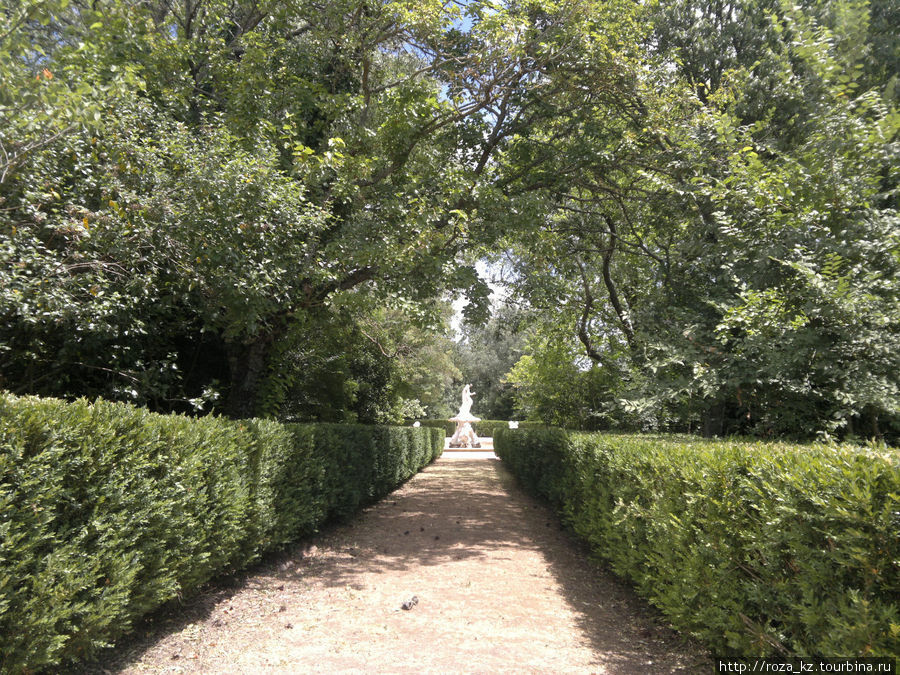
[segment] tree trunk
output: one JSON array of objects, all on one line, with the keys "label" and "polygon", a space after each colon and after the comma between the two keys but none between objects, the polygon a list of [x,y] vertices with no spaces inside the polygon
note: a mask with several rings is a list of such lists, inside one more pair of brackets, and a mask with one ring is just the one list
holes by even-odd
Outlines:
[{"label": "tree trunk", "polygon": [[717,402],[706,409],[703,414],[703,422],[702,435],[707,438],[722,436],[724,429],[725,406],[722,402]]},{"label": "tree trunk", "polygon": [[257,336],[252,342],[238,343],[227,343],[226,347],[228,356],[230,375],[230,387],[226,407],[226,414],[235,419],[252,417],[257,413],[261,387],[267,372],[269,356],[274,342],[274,336],[270,334]]},{"label": "tree trunk", "polygon": [[629,347],[634,353],[635,341],[634,329],[629,316],[621,302],[611,274],[611,262],[617,246],[618,232],[614,221],[611,217],[604,215],[610,234],[609,245],[603,255],[603,265],[602,269],[603,277],[609,296],[610,301],[619,320],[621,328],[626,338]]},{"label": "tree trunk", "polygon": [[881,442],[882,438],[878,422],[878,414],[874,408],[870,408],[869,413],[869,420],[871,436],[872,440]]}]

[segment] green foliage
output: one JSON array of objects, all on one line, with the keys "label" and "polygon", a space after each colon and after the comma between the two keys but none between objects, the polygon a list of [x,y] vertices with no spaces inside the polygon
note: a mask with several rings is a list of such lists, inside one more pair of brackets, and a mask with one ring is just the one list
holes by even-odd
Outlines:
[{"label": "green foliage", "polygon": [[390,385],[394,369],[391,359],[380,350],[377,345],[366,337],[354,317],[343,313],[344,323],[334,321],[334,317],[307,321],[298,326],[297,332],[286,340],[284,352],[272,361],[266,389],[271,391],[276,376],[288,379],[278,400],[272,402],[269,412],[286,421],[356,422],[369,424],[384,421],[381,417],[390,408],[391,400]]},{"label": "green foliage", "polygon": [[546,497],[562,514],[565,520],[618,573],[634,582],[639,592],[662,610],[675,627],[699,637],[717,653],[742,655],[895,656],[900,648],[900,540],[896,537],[900,520],[900,456],[893,450],[845,446],[797,445],[734,441],[711,442],[688,437],[575,434],[554,430],[500,430],[494,438],[497,453],[529,490]]},{"label": "green foliage", "polygon": [[493,419],[516,419],[515,400],[513,386],[504,378],[522,354],[528,330],[527,323],[528,313],[514,306],[502,304],[493,308],[491,317],[486,323],[473,325],[464,323],[462,327],[462,335],[456,346],[456,360],[461,372],[460,381],[471,385],[476,397],[476,407],[479,413]]},{"label": "green foliage", "polygon": [[[470,54],[459,54],[451,26],[460,10],[437,3],[385,3],[363,9],[357,2],[266,4],[256,7],[198,0],[178,4],[109,0],[90,4],[51,0],[24,3],[0,17],[0,156],[0,383],[15,392],[64,396],[95,395],[145,404],[161,410],[182,410],[220,398],[217,408],[247,418],[266,409],[264,385],[282,355],[277,346],[341,292],[357,288],[381,299],[431,300],[449,286],[467,288],[477,301],[484,287],[455,254],[466,246],[466,221],[475,204],[466,196],[479,186],[487,159],[497,148],[496,139],[488,146],[484,110],[494,96],[479,83],[489,75],[472,65],[506,56],[503,42],[472,41]],[[513,24],[495,15],[489,33],[494,38]],[[455,84],[453,97],[440,93],[451,79]]]},{"label": "green foliage", "polygon": [[[835,2],[789,5],[767,2],[679,0],[645,5],[648,36],[620,67],[634,83],[613,102],[602,101],[602,84],[579,88],[560,74],[559,114],[539,132],[517,141],[509,156],[510,192],[522,191],[514,206],[529,213],[538,226],[513,233],[516,292],[541,315],[541,330],[552,342],[533,341],[513,375],[529,414],[569,425],[590,418],[600,428],[703,430],[706,435],[749,434],[762,436],[898,438],[900,306],[896,142],[898,126],[894,76],[887,65],[897,56],[884,48],[884,24],[893,11],[886,3]],[[604,371],[598,382],[586,382],[585,356]],[[563,384],[568,376],[583,396],[572,395]],[[538,174],[531,170],[538,152],[546,159]],[[527,189],[537,181],[545,187],[540,197]],[[566,354],[578,339],[582,355]]]},{"label": "green foliage", "polygon": [[4,393],[0,397],[0,667],[5,672],[33,671],[87,658],[128,630],[134,620],[167,601],[191,592],[214,575],[243,567],[264,552],[313,532],[328,517],[348,517],[361,505],[378,500],[440,454],[444,436],[437,430],[345,425],[282,425],[272,421],[250,420],[239,423],[213,417],[162,416],[123,404],[14,397]]},{"label": "green foliage", "polygon": [[564,430],[556,428],[497,430],[494,437],[495,454],[509,467],[517,478],[528,490],[545,498],[557,509],[561,509],[566,499],[565,486],[562,482],[569,436]]},{"label": "green foliage", "polygon": [[341,306],[307,316],[281,341],[272,357],[264,389],[267,393],[262,411],[285,421],[309,421],[395,424],[423,415],[425,407],[441,410],[444,391],[458,371],[452,363],[450,341],[443,334],[445,324],[440,307],[421,303],[374,303],[356,292],[340,295]]},{"label": "green foliage", "polygon": [[546,424],[573,429],[591,430],[617,428],[634,428],[635,420],[617,407],[614,396],[621,394],[621,377],[615,368],[606,367],[593,363],[582,354],[581,347],[571,336],[538,328],[527,343],[526,353],[517,361],[504,378],[513,390],[516,409],[529,420],[539,420]]},{"label": "green foliage", "polygon": [[[0,16],[0,384],[18,394],[105,396],[171,412],[213,408],[240,419],[258,415],[337,421],[394,421],[406,416],[451,414],[442,395],[460,367],[490,417],[521,416],[588,429],[701,430],[708,435],[900,438],[900,236],[898,226],[896,2],[890,0],[813,2],[675,0],[663,3],[585,0],[550,2],[317,2],[267,3],[23,0]],[[466,290],[471,318],[484,314],[489,293],[471,262],[482,252],[506,260],[526,314],[540,316],[538,334],[523,348],[514,311],[470,332],[452,364],[446,339],[408,319],[449,289]]]}]

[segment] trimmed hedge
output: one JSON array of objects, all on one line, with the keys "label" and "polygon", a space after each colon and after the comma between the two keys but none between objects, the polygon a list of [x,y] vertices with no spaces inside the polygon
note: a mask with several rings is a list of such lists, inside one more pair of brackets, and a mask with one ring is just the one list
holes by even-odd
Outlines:
[{"label": "trimmed hedge", "polygon": [[[501,420],[480,420],[473,425],[476,433],[479,437],[493,437],[497,429],[502,428],[507,429],[510,422]],[[419,421],[423,427],[439,428],[445,431],[446,436],[451,436],[455,433],[456,427],[456,423],[446,419],[427,419]],[[545,424],[538,422],[530,422],[520,421],[518,427],[523,429],[544,428]]]},{"label": "trimmed hedge", "polygon": [[122,404],[15,397],[0,393],[0,672],[24,672],[47,669],[86,658],[124,633],[137,618],[217,575],[243,567],[266,551],[310,533],[329,517],[342,517],[383,496],[442,453],[444,436],[437,430],[349,425],[286,425],[264,420],[235,421],[156,414]]},{"label": "trimmed hedge", "polygon": [[877,452],[859,448],[655,437],[567,433],[559,429],[504,431],[494,436],[495,451],[527,488],[551,501],[565,520],[618,573],[634,582],[639,593],[661,609],[675,627],[699,638],[716,653],[749,656],[897,656],[900,651],[900,454],[894,451]]}]

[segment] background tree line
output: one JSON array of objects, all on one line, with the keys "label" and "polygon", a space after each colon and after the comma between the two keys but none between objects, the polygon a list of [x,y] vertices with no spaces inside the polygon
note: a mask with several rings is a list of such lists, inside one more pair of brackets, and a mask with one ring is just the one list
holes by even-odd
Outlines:
[{"label": "background tree line", "polygon": [[[896,436],[900,429],[900,229],[897,218],[897,6],[889,0],[809,2],[617,1],[424,2],[209,0],[21,0],[0,11],[0,386],[18,393],[121,398],[165,410],[218,410],[233,416],[267,414],[300,419],[386,421],[452,412],[448,390],[464,378],[485,394],[483,416],[527,416],[589,428],[675,429],[717,434]],[[473,268],[479,256],[505,261],[515,306],[486,322],[488,289]],[[459,291],[468,295],[471,325],[461,347],[449,343],[445,297]]]}]

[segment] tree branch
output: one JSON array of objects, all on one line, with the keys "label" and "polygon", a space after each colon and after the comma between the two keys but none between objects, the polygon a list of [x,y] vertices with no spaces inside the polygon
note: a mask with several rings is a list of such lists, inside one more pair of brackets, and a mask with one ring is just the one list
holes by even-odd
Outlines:
[{"label": "tree branch", "polygon": [[622,305],[611,274],[611,262],[616,248],[617,236],[616,226],[612,218],[604,214],[611,236],[609,246],[603,256],[602,275],[613,307],[619,320],[629,346],[633,349],[635,337],[634,330],[627,313]]}]

